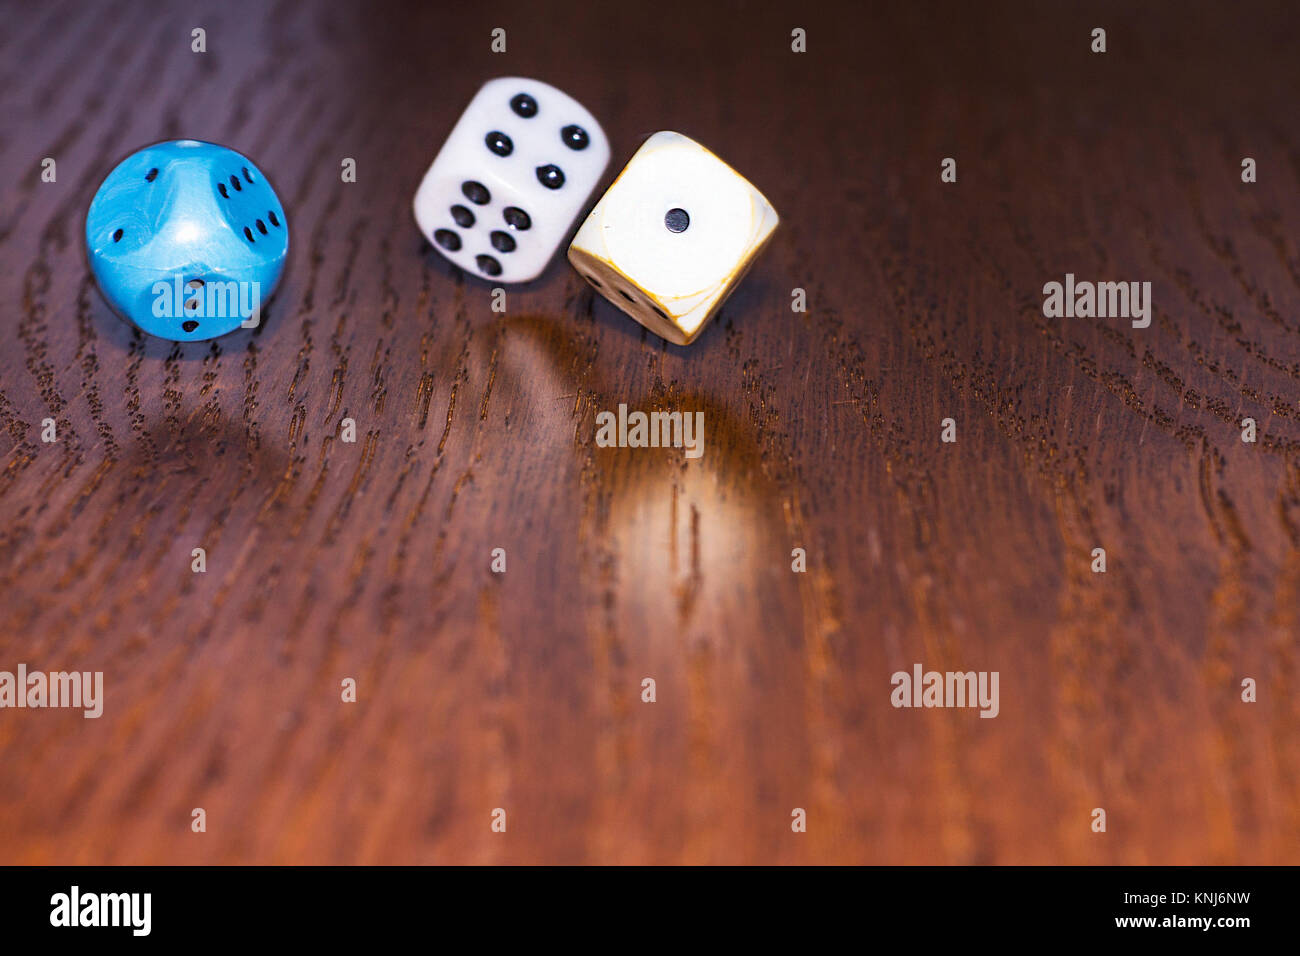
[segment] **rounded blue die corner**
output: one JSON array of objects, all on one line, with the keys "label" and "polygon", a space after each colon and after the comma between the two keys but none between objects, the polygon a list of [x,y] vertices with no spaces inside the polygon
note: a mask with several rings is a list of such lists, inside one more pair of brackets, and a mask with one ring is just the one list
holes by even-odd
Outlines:
[{"label": "rounded blue die corner", "polygon": [[284,209],[268,178],[251,159],[225,146],[194,140],[173,140],[147,146],[127,156],[104,178],[87,210],[85,229],[87,261],[103,296],[113,310],[149,334],[173,341],[202,341],[260,323],[262,305],[271,297],[283,274],[289,247],[289,229]]}]

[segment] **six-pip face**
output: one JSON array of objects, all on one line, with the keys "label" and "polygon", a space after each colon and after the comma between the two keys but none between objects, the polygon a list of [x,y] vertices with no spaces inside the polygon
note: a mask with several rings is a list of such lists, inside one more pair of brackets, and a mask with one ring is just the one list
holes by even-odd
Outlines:
[{"label": "six-pip face", "polygon": [[610,152],[605,133],[590,112],[562,91],[534,79],[507,77],[488,81],[474,96],[421,181],[412,206],[421,232],[443,256],[471,274],[498,282],[523,282],[538,277],[563,241],[608,164]]}]

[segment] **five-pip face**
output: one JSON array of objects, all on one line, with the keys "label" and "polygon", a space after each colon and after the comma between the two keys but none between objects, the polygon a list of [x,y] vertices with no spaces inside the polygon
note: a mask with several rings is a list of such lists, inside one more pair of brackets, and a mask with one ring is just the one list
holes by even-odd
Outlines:
[{"label": "five-pip face", "polygon": [[509,77],[488,81],[475,95],[423,178],[413,201],[414,216],[422,233],[442,255],[467,272],[496,283],[526,282],[538,276],[561,244],[607,166],[611,152],[603,129],[583,106],[556,88],[532,79]]}]

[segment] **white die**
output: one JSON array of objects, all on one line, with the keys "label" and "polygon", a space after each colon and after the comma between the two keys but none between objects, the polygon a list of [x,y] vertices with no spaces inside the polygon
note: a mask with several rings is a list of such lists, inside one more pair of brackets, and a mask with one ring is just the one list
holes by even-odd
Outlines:
[{"label": "white die", "polygon": [[414,216],[422,233],[444,257],[469,273],[500,282],[524,282],[538,277],[562,242],[608,164],[610,153],[607,137],[592,115],[580,104],[555,87],[532,79],[508,77],[488,81],[474,96],[424,176],[413,200]]},{"label": "white die", "polygon": [[613,304],[661,337],[682,346],[691,343],[739,282],[778,225],[778,214],[764,196],[749,182],[703,146],[677,132],[657,132],[643,144],[582,224],[569,247],[568,258],[578,271]]}]

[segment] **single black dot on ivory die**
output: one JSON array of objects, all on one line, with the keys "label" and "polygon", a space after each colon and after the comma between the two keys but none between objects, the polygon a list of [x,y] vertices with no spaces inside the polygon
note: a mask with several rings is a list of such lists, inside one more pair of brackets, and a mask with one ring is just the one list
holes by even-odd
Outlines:
[{"label": "single black dot on ivory die", "polygon": [[689,227],[690,221],[690,217],[686,210],[678,207],[671,209],[665,214],[664,221],[666,227],[670,232],[677,233],[683,232]]}]

